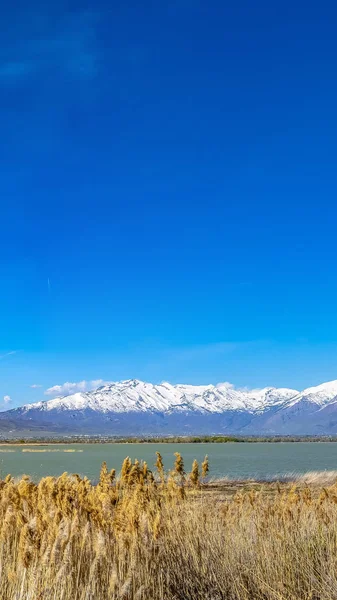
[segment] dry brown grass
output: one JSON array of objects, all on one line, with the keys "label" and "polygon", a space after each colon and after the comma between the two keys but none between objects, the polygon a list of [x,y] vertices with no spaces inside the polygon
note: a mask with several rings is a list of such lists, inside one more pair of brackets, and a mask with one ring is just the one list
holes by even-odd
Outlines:
[{"label": "dry brown grass", "polygon": [[99,483],[95,485],[77,475],[45,478],[35,485],[26,475],[17,483],[9,476],[0,483],[0,600],[210,600],[333,600],[337,598],[337,484],[324,488],[307,486],[302,480],[298,486],[286,483],[269,485],[254,483],[228,491],[226,482],[217,487],[203,485],[199,474],[208,475],[207,460],[201,469],[194,463],[191,475],[186,475],[182,458],[176,453],[175,466],[169,474],[165,472],[161,457],[157,456],[157,473],[152,474],[145,463],[124,460],[120,478],[103,463]]}]

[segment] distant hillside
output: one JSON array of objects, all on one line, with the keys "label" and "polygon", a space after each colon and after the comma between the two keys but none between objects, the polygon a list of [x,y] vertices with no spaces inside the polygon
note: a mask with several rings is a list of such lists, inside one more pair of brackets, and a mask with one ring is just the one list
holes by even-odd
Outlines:
[{"label": "distant hillside", "polygon": [[266,388],[247,391],[236,389],[229,384],[199,386],[162,384],[156,385],[136,380],[127,380],[100,387],[90,392],[78,393],[37,403],[0,413],[0,431],[17,430],[46,430],[61,433],[77,433],[123,435],[169,435],[209,434],[318,435],[337,433],[337,381],[329,382],[300,392],[285,388]]}]

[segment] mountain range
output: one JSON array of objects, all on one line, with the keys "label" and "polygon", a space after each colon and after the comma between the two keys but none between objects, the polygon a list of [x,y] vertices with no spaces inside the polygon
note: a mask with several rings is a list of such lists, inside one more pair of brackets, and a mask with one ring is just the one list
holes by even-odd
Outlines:
[{"label": "mountain range", "polygon": [[89,392],[80,392],[46,401],[42,401],[0,413],[0,430],[38,430],[68,434],[145,435],[207,435],[211,434],[270,435],[325,435],[337,433],[337,380],[306,389],[301,392],[292,389],[268,387],[254,390],[238,389],[227,383],[215,385],[172,385],[166,382],[156,385],[136,380],[126,380],[105,385]]}]

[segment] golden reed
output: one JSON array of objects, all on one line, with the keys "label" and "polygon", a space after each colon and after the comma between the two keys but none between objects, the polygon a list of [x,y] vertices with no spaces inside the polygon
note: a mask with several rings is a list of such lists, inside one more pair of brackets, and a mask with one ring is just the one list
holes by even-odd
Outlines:
[{"label": "golden reed", "polygon": [[337,600],[337,488],[335,484],[319,490],[305,486],[275,486],[272,494],[250,490],[228,498],[215,496],[206,482],[209,471],[207,456],[201,466],[194,460],[191,473],[186,474],[182,456],[176,452],[173,470],[166,472],[161,455],[157,452],[156,471],[152,473],[146,463],[125,459],[119,476],[103,462],[98,482],[95,486],[84,476],[64,474],[58,478],[47,477],[35,484],[26,475],[17,483],[10,475],[0,482],[0,596],[1,600],[241,600]]}]

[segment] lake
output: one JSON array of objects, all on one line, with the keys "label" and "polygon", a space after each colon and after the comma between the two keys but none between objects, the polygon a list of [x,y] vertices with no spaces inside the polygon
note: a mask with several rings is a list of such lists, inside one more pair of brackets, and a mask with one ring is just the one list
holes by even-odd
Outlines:
[{"label": "lake", "polygon": [[93,480],[97,480],[102,461],[106,461],[109,469],[114,468],[119,472],[123,459],[127,456],[147,461],[150,469],[156,461],[155,451],[159,451],[163,457],[166,469],[170,469],[174,462],[174,451],[180,452],[184,458],[186,471],[190,470],[194,457],[201,462],[207,453],[209,457],[211,477],[248,478],[266,478],[285,475],[289,473],[304,473],[310,471],[337,470],[337,443],[311,442],[283,443],[272,443],[178,444],[155,443],[151,444],[70,444],[64,445],[0,446],[0,478],[9,473],[16,477],[27,473],[35,479],[48,475],[61,475],[64,471],[84,475]]}]

